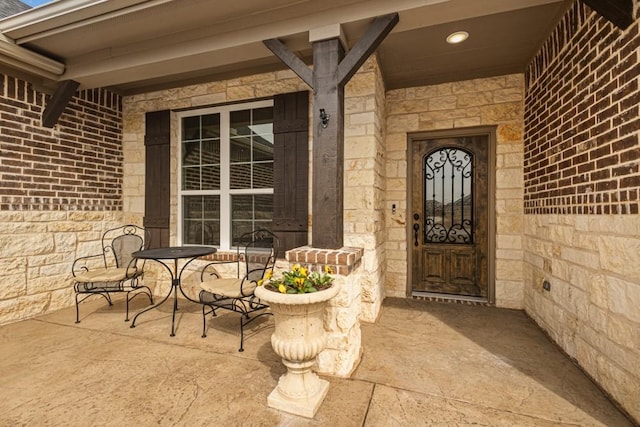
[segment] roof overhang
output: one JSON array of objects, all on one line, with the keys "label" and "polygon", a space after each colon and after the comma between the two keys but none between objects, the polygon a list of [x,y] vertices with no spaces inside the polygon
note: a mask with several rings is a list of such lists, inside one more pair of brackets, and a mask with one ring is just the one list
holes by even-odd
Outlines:
[{"label": "roof overhang", "polygon": [[[73,80],[79,82],[82,88],[107,87],[126,94],[284,68],[263,44],[263,40],[278,38],[307,62],[310,58],[309,32],[323,27],[340,26],[347,48],[351,47],[375,17],[398,11],[401,21],[378,49],[387,85],[392,88],[521,71],[572,0],[393,0],[324,0],[321,5],[309,0],[258,0],[228,1],[180,0],[59,0],[0,21],[0,30],[4,38],[0,43],[0,64],[39,76],[54,85],[57,81]],[[463,46],[450,47],[443,41],[449,31],[471,27],[471,37]]]}]

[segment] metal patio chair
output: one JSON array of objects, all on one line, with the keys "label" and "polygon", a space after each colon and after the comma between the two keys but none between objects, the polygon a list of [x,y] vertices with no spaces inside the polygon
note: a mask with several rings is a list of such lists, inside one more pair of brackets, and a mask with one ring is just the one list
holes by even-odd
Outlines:
[{"label": "metal patio chair", "polygon": [[[199,297],[199,301],[203,306],[203,329],[202,338],[206,337],[207,323],[206,325],[207,315],[217,316],[216,309],[222,309],[229,310],[240,314],[240,352],[244,351],[243,343],[245,326],[260,316],[272,313],[263,311],[269,306],[253,295],[258,281],[264,278],[267,272],[272,272],[277,257],[279,242],[276,236],[268,230],[256,230],[256,231],[244,234],[236,241],[237,253],[237,278],[222,278],[215,270],[215,266],[221,262],[213,262],[204,266],[201,272],[201,279]],[[261,311],[259,315],[252,314]]]},{"label": "metal patio chair", "polygon": [[124,293],[126,297],[126,314],[125,321],[129,321],[129,302],[137,296],[143,294],[147,296],[153,305],[153,296],[149,287],[143,285],[141,281],[144,274],[144,261],[132,257],[132,253],[147,248],[150,242],[150,236],[149,232],[138,226],[130,224],[107,230],[102,237],[102,252],[95,255],[85,256],[77,258],[72,265],[76,310],[76,323],[80,323],[79,314],[79,303],[94,295],[99,295],[105,298],[110,306],[112,305],[111,293]]}]

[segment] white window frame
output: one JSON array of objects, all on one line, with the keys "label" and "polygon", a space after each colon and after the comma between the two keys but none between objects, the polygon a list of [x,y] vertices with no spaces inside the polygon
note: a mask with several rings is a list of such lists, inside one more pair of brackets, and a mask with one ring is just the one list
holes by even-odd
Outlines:
[{"label": "white window frame", "polygon": [[[239,189],[230,189],[230,140],[229,136],[230,126],[230,112],[269,107],[273,107],[273,100],[251,102],[183,111],[178,113],[178,140],[177,149],[178,169],[177,173],[178,193],[177,237],[179,244],[183,244],[183,196],[194,195],[218,195],[220,199],[220,250],[232,250],[231,221],[232,217],[231,206],[231,195],[248,195],[273,194],[273,188]],[[182,159],[182,119],[186,117],[220,113],[220,190],[182,190],[182,172],[183,168]]]}]

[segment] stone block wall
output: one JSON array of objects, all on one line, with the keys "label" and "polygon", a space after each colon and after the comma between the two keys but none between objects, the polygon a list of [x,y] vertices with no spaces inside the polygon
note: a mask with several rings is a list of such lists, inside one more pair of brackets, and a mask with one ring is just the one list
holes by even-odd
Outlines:
[{"label": "stone block wall", "polygon": [[[384,294],[384,235],[383,207],[384,181],[383,142],[384,90],[377,58],[373,55],[361,68],[347,85],[345,91],[345,208],[344,218],[345,245],[364,248],[362,280],[363,286],[363,307],[362,314],[365,320],[376,320]],[[144,214],[144,116],[145,112],[168,109],[200,108],[217,104],[240,101],[250,101],[283,93],[310,90],[292,71],[279,71],[252,76],[125,97],[123,101],[123,147],[125,159],[125,173],[123,185],[124,207],[132,221],[141,221]],[[170,232],[172,243],[176,242],[178,209],[177,197],[172,197]],[[172,139],[170,172],[174,178],[177,173],[178,134],[173,134]],[[177,179],[171,179],[171,194],[177,194]],[[172,131],[177,132],[178,124],[176,119],[172,126]],[[309,211],[311,212],[312,192],[310,187],[309,200]],[[310,151],[314,143],[310,140]],[[309,132],[311,140],[313,132]]]},{"label": "stone block wall", "polygon": [[123,220],[121,187],[123,178],[120,97],[102,90],[81,91],[76,94],[54,128],[41,127],[41,117],[48,95],[37,91],[27,82],[8,75],[0,75],[0,203],[0,324],[13,322],[73,305],[71,268],[74,258],[100,252],[99,239],[105,230],[113,226],[121,225]]},{"label": "stone block wall", "polygon": [[496,212],[495,261],[495,291],[496,305],[500,307],[523,308],[522,234],[523,230],[523,116],[524,80],[521,74],[420,87],[387,91],[386,168],[387,183],[386,202],[386,211],[390,213],[393,203],[397,208],[396,213],[386,216],[386,247],[387,269],[386,296],[404,297],[408,295],[410,286],[407,282],[408,259],[407,244],[407,219],[411,214],[407,199],[407,143],[408,133],[491,125],[496,125],[496,165],[488,167],[495,173],[495,208]]},{"label": "stone block wall", "polygon": [[[527,215],[525,229],[525,310],[541,328],[630,414],[639,420],[640,372],[640,310],[640,222],[637,215],[618,215],[614,217],[601,215],[559,215]],[[550,291],[543,290],[543,281],[549,281]]]},{"label": "stone block wall", "polygon": [[345,166],[344,211],[344,238],[346,246],[361,247],[365,250],[364,263],[361,274],[362,296],[362,321],[374,322],[377,318],[385,295],[385,205],[384,201],[386,188],[385,181],[385,153],[384,140],[385,118],[385,89],[376,55],[367,61],[345,87]]},{"label": "stone block wall", "polygon": [[[525,308],[528,314],[599,384],[636,420],[640,420],[640,237],[640,219],[638,211],[639,162],[640,158],[639,71],[640,24],[637,13],[635,22],[626,30],[618,29],[580,2],[575,2],[529,67],[526,77],[527,85],[525,124]],[[550,290],[543,290],[543,281],[550,283]]]}]

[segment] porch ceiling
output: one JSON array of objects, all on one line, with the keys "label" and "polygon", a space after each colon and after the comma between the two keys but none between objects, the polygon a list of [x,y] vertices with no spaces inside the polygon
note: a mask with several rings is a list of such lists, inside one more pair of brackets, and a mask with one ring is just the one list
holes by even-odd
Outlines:
[{"label": "porch ceiling", "polygon": [[[107,87],[119,93],[128,94],[285,68],[261,42],[266,39],[279,38],[308,62],[311,55],[308,30],[337,23],[341,24],[348,47],[353,46],[375,16],[398,12],[401,20],[378,49],[387,89],[407,87],[521,72],[572,0],[366,0],[325,0],[321,3],[304,0],[245,0],[241,1],[171,0],[59,0],[0,21],[1,41],[13,56],[25,54],[26,60],[36,62],[20,71],[39,76],[45,86],[54,84],[56,80],[77,80],[82,88]],[[459,45],[448,45],[444,38],[456,29],[470,32],[470,39]],[[38,65],[50,58],[64,64],[64,73],[38,72]],[[15,67],[15,60],[7,61],[0,48],[0,65]],[[45,57],[33,59],[33,51]]]}]

